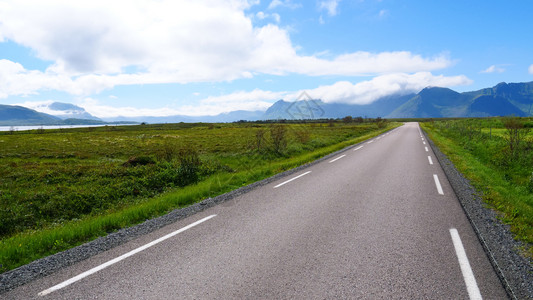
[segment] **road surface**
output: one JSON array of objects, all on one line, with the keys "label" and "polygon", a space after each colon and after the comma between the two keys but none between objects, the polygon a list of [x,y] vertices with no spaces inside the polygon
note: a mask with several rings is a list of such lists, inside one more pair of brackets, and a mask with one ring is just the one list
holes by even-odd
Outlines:
[{"label": "road surface", "polygon": [[431,149],[422,136],[417,123],[409,123],[399,128],[354,147],[330,159],[173,224],[147,235],[20,287],[0,296],[7,299],[265,299],[340,299],[507,299],[506,294]]}]

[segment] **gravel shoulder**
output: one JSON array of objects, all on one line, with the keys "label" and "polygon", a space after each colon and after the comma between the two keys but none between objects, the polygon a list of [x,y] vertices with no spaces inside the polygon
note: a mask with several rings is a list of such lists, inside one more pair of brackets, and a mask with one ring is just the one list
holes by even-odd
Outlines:
[{"label": "gravel shoulder", "polygon": [[513,238],[508,225],[503,224],[498,218],[496,213],[485,205],[481,199],[480,195],[470,183],[455,167],[452,163],[429,138],[423,130],[425,136],[444,171],[461,204],[466,215],[478,237],[493,267],[505,288],[509,296],[513,299],[533,299],[533,266],[531,261],[520,254],[520,249],[524,245]]}]

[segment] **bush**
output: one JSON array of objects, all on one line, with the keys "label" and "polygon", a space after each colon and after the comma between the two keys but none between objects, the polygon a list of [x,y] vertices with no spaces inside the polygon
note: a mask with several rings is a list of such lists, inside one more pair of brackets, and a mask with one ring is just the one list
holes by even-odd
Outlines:
[{"label": "bush", "polygon": [[264,145],[265,137],[264,139],[265,131],[262,127],[255,132],[255,147],[257,151],[261,151],[263,149]]},{"label": "bush", "polygon": [[349,123],[353,122],[353,117],[351,116],[347,116],[343,118],[343,122],[345,123]]},{"label": "bush", "polygon": [[178,169],[179,183],[180,186],[185,186],[194,183],[198,182],[198,173],[201,166],[201,162],[199,158],[197,150],[193,147],[189,145],[187,147],[180,149],[178,156],[179,162],[180,164]]},{"label": "bush", "polygon": [[282,154],[286,149],[287,145],[287,139],[286,135],[287,131],[286,127],[287,126],[275,124],[277,125],[272,125],[270,128],[270,135],[272,144],[272,148],[274,152],[278,154]]},{"label": "bush", "polygon": [[164,142],[159,151],[157,154],[158,158],[169,162],[173,160],[177,154],[178,150],[177,146],[174,143],[166,141],[167,142]]},{"label": "bush", "polygon": [[521,146],[523,143],[530,130],[530,127],[525,127],[519,118],[508,118],[504,120],[504,125],[507,131],[507,137],[508,145],[512,155],[515,157],[519,155]]},{"label": "bush", "polygon": [[132,166],[133,167],[141,165],[142,166],[153,164],[155,164],[155,160],[151,157],[147,156],[137,156],[139,157],[134,156],[132,157],[131,157],[122,165],[126,167]]},{"label": "bush", "polygon": [[309,130],[305,127],[300,128],[296,129],[293,131],[297,141],[303,144],[305,144],[309,142],[310,140],[310,134]]}]

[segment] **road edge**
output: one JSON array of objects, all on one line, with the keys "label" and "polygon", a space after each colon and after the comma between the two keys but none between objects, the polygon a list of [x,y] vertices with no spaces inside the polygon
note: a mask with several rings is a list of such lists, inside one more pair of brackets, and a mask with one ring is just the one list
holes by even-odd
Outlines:
[{"label": "road edge", "polygon": [[521,242],[514,239],[509,229],[509,226],[502,223],[498,218],[496,213],[488,207],[482,200],[479,193],[462,174],[455,167],[445,154],[444,155],[428,136],[426,132],[421,128],[423,133],[439,162],[480,242],[487,256],[506,291],[510,298],[515,299],[533,299],[533,269],[532,262],[520,254],[518,249],[524,245]]},{"label": "road edge", "polygon": [[0,295],[6,292],[37,279],[50,275],[63,268],[67,267],[135,239],[139,237],[186,218],[192,216],[209,208],[233,199],[241,195],[280,179],[301,171],[314,165],[329,159],[353,148],[363,144],[370,139],[380,136],[397,128],[397,127],[386,131],[376,136],[331,153],[311,162],[288,170],[221,195],[212,198],[208,198],[187,207],[175,209],[167,214],[130,227],[124,228],[89,242],[61,252],[39,259],[10,271],[0,274]]}]

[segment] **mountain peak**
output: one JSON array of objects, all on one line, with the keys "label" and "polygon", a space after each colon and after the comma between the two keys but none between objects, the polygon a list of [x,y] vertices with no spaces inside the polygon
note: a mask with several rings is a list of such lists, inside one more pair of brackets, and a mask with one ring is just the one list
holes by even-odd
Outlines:
[{"label": "mountain peak", "polygon": [[436,97],[442,98],[443,97],[447,97],[454,98],[461,94],[455,91],[448,88],[438,87],[426,87],[421,91],[418,94],[424,98],[427,97],[435,98]]},{"label": "mountain peak", "polygon": [[60,102],[55,102],[39,107],[38,110],[45,113],[58,117],[62,119],[72,119],[70,118],[79,119],[83,119],[100,120],[99,118],[95,117],[90,114],[83,108],[73,104]]}]

